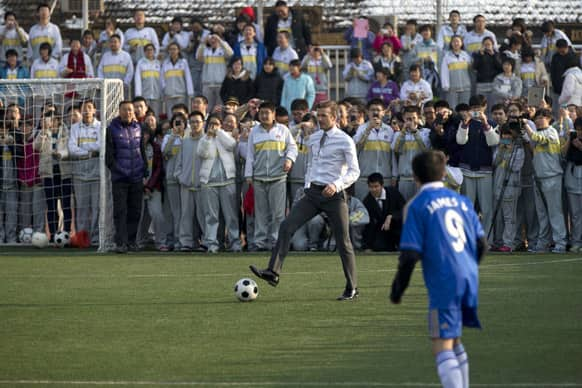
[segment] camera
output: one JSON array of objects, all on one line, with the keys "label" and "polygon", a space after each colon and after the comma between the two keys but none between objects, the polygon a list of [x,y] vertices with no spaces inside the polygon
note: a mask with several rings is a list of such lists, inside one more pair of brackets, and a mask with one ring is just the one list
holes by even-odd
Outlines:
[{"label": "camera", "polygon": [[577,132],[575,131],[571,131],[570,134],[570,141],[572,141],[576,139],[577,137]]},{"label": "camera", "polygon": [[372,115],[373,118],[378,119],[380,118],[380,113],[376,112],[375,111]]},{"label": "camera", "polygon": [[176,125],[174,126],[178,126],[183,125],[183,121],[181,120],[175,120],[174,124]]},{"label": "camera", "polygon": [[358,120],[358,116],[356,115],[350,115],[349,118],[350,122],[353,122]]},{"label": "camera", "polygon": [[441,113],[437,114],[436,115],[436,119],[435,117],[434,125],[443,125],[444,123],[444,115]]},{"label": "camera", "polygon": [[523,120],[528,119],[528,118],[527,114],[523,114],[520,116],[509,116],[506,124],[507,124],[508,129],[514,132],[519,133],[523,133],[525,130]]},{"label": "camera", "polygon": [[481,113],[477,111],[473,111],[471,112],[471,116],[473,119],[477,119],[481,117]]}]

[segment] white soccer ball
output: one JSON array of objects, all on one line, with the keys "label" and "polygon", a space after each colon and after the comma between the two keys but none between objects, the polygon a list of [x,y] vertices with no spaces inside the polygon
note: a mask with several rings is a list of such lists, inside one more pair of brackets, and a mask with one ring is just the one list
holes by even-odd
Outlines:
[{"label": "white soccer ball", "polygon": [[258,286],[254,280],[247,278],[242,278],[235,284],[234,291],[237,298],[242,302],[247,302],[252,301],[256,299],[259,293]]},{"label": "white soccer ball", "polygon": [[33,229],[29,227],[22,229],[19,234],[19,239],[21,243],[26,244],[31,244],[32,240],[32,237],[34,233]]},{"label": "white soccer ball", "polygon": [[69,233],[65,231],[61,231],[56,234],[54,238],[54,242],[57,247],[62,248],[67,247],[70,243],[70,235]]},{"label": "white soccer ball", "polygon": [[32,236],[32,245],[37,248],[45,248],[49,245],[49,241],[47,236],[46,233],[39,232],[35,232]]}]

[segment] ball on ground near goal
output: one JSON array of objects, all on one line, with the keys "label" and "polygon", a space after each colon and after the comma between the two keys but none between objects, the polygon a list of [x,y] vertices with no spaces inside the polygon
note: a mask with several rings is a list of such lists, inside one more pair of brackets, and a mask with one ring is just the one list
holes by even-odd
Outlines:
[{"label": "ball on ground near goal", "polygon": [[247,302],[252,301],[256,299],[259,293],[257,284],[254,280],[247,278],[242,278],[235,284],[234,291],[236,296],[239,300],[243,302]]},{"label": "ball on ground near goal", "polygon": [[61,231],[56,234],[54,238],[54,242],[57,247],[62,248],[63,248],[69,245],[70,241],[70,237],[69,233],[65,231]]},{"label": "ball on ground near goal", "polygon": [[35,232],[32,236],[32,245],[37,248],[45,248],[49,245],[49,241],[47,236],[46,233],[39,232]]},{"label": "ball on ground near goal", "polygon": [[32,240],[32,235],[33,237],[34,232],[32,228],[27,227],[27,228],[22,229],[19,234],[19,241],[24,244],[31,244]]}]

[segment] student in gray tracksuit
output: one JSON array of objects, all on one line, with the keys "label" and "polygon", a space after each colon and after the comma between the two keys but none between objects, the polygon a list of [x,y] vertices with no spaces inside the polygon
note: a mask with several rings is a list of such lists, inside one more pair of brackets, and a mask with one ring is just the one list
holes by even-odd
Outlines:
[{"label": "student in gray tracksuit", "polygon": [[99,155],[101,144],[101,123],[94,118],[96,111],[94,103],[86,100],[81,106],[81,110],[83,118],[81,122],[72,125],[69,136],[68,143],[69,154],[73,161],[73,184],[76,209],[75,215],[76,223],[76,231],[86,230],[90,236],[92,244],[99,244],[99,229],[98,224],[99,216],[100,170]]},{"label": "student in gray tracksuit", "polygon": [[405,121],[402,131],[396,133],[393,142],[393,151],[396,156],[398,177],[399,181],[398,186],[398,190],[407,201],[415,195],[417,188],[413,178],[412,165],[412,161],[415,156],[425,150],[430,149],[429,129],[420,127],[420,109],[416,106],[407,106],[404,110],[403,117]]},{"label": "student in gray tracksuit", "polygon": [[566,249],[566,231],[563,214],[562,201],[562,175],[560,138],[557,130],[550,126],[550,121],[553,113],[547,109],[539,109],[536,113],[534,122],[537,128],[535,132],[528,123],[524,124],[525,128],[534,148],[533,162],[535,174],[535,203],[540,226],[539,237],[534,252],[546,252],[553,239],[555,246],[551,251],[555,253],[564,253]]},{"label": "student in gray tracksuit", "polygon": [[179,240],[180,232],[181,202],[179,181],[176,177],[175,171],[177,159],[176,157],[180,151],[182,143],[182,139],[186,125],[186,118],[181,114],[173,116],[170,122],[170,133],[166,134],[162,142],[162,154],[164,161],[165,178],[164,183],[164,194],[166,209],[166,221],[168,224],[168,238],[167,242],[170,248],[179,249],[180,245]]},{"label": "student in gray tracksuit", "polygon": [[298,189],[302,189],[304,186],[307,169],[307,159],[308,153],[307,142],[311,133],[317,130],[317,124],[315,116],[307,114],[297,126],[298,130],[295,140],[297,145],[298,153],[292,169],[289,174],[290,188],[290,196],[291,194],[290,202],[294,204],[296,194]]},{"label": "student in gray tracksuit", "polygon": [[198,150],[201,140],[204,135],[204,117],[199,111],[190,117],[191,132],[189,136],[182,138],[178,153],[175,159],[175,164],[173,174],[179,185],[179,208],[178,231],[177,235],[180,245],[180,251],[187,252],[200,249],[200,243],[202,238],[204,227],[204,212],[202,204],[200,185],[200,170],[201,162],[198,156]]},{"label": "student in gray tracksuit", "polygon": [[[498,206],[495,223],[494,245],[502,252],[509,252],[516,248],[513,245],[517,224],[517,204],[521,189],[521,170],[524,164],[525,152],[518,134],[512,134],[508,127],[503,127],[501,135],[500,144],[495,152],[493,165],[494,165],[493,187],[494,193],[494,209]],[[505,188],[502,195],[502,191],[505,184]]]},{"label": "student in gray tracksuit", "polygon": [[385,112],[384,104],[381,99],[373,99],[367,104],[368,116],[368,121],[360,126],[353,138],[357,148],[359,165],[360,165],[360,176],[358,180],[355,184],[355,195],[358,199],[363,200],[368,192],[367,180],[368,176],[376,172],[381,173],[386,182],[396,185],[397,169],[396,157],[392,149],[392,145],[395,134],[394,130],[388,125],[382,122]]},{"label": "student in gray tracksuit", "polygon": [[245,167],[245,177],[249,183],[253,182],[255,205],[255,243],[258,250],[269,250],[277,240],[279,225],[284,220],[286,205],[286,185],[287,175],[296,159],[298,151],[296,143],[289,130],[286,126],[275,122],[275,105],[270,102],[263,102],[260,106],[258,115],[260,123],[251,130],[248,141],[247,157]]},{"label": "student in gray tracksuit", "polygon": [[221,119],[217,116],[212,116],[208,119],[206,135],[200,140],[197,152],[200,162],[200,169],[199,174],[200,178],[202,202],[204,207],[204,244],[207,248],[209,253],[217,253],[219,248],[219,223],[220,213],[223,216],[230,250],[234,252],[241,252],[236,194],[236,185],[235,181],[236,171],[234,156],[236,141],[230,134],[221,128]]}]

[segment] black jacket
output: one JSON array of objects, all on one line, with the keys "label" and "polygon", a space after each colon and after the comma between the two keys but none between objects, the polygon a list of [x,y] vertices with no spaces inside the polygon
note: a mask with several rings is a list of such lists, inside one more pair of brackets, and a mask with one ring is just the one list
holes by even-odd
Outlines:
[{"label": "black jacket", "polygon": [[477,52],[473,54],[473,68],[476,72],[476,79],[478,83],[491,83],[497,75],[503,72],[501,59],[500,54],[496,52],[493,56],[487,53],[481,54]]},{"label": "black jacket", "polygon": [[568,67],[572,57],[577,57],[571,50],[568,54],[564,55],[560,55],[559,53],[555,53],[552,58],[550,68],[550,72],[553,91],[557,94],[561,94],[563,84],[564,80],[563,76]]},{"label": "black jacket", "polygon": [[247,76],[249,75],[237,79],[233,78],[229,75],[227,75],[224,80],[221,87],[220,91],[220,95],[223,102],[224,102],[230,97],[236,97],[240,104],[244,104],[254,97],[255,93],[255,88],[252,80]]},{"label": "black jacket", "polygon": [[[292,10],[290,8],[289,12],[292,19],[291,25],[292,37],[295,49],[301,59],[307,52],[307,46],[312,44],[310,27],[305,22],[302,14],[298,11]],[[269,55],[271,57],[277,45],[276,39],[277,35],[277,28],[279,17],[275,12],[274,14],[270,15],[267,21],[265,29],[265,45]]]},{"label": "black jacket", "polygon": [[273,102],[277,107],[280,103],[283,86],[283,79],[276,68],[272,73],[266,73],[265,71],[261,71],[257,76],[255,80],[255,97],[256,97],[262,100]]},{"label": "black jacket", "polygon": [[[386,200],[384,200],[382,208],[378,205],[377,200],[369,193],[364,199],[363,203],[369,213],[370,221],[368,225],[366,225],[364,233],[364,241],[366,248],[378,251],[388,251],[397,250],[401,233],[403,221],[403,209],[406,202],[397,188],[389,186],[385,187],[386,193]],[[385,220],[388,215],[392,215],[391,225],[389,231],[382,231],[381,228]]]}]

